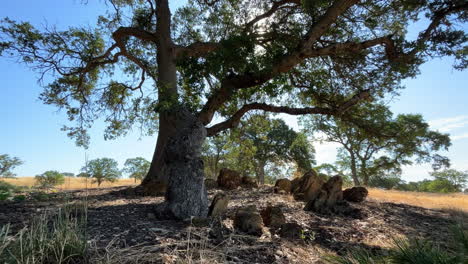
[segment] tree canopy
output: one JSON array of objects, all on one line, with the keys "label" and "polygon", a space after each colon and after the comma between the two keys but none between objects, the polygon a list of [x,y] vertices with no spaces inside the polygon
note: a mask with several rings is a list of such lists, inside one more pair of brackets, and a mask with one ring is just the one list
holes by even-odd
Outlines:
[{"label": "tree canopy", "polygon": [[129,177],[134,179],[136,183],[137,180],[142,180],[146,175],[148,171],[150,166],[150,162],[145,159],[141,157],[138,157],[134,158],[130,158],[125,161],[123,170],[124,172],[129,174]]},{"label": "tree canopy", "polygon": [[11,171],[16,167],[22,165],[24,162],[20,159],[17,157],[11,157],[7,154],[4,154],[0,155],[0,178],[6,178],[13,177],[16,175]]},{"label": "tree canopy", "polygon": [[93,181],[97,183],[99,187],[104,181],[114,182],[121,176],[121,172],[118,168],[118,163],[114,159],[108,158],[97,158],[99,159],[94,159],[88,162],[87,165],[82,168],[82,170],[85,174],[83,176],[93,178]]},{"label": "tree canopy", "polygon": [[429,129],[429,125],[424,121],[421,115],[401,114],[394,117],[388,107],[380,104],[373,104],[367,103],[354,108],[349,113],[355,122],[344,122],[340,119],[324,117],[314,117],[310,126],[313,131],[317,130],[325,134],[324,140],[339,143],[342,147],[338,153],[338,164],[350,171],[355,185],[368,185],[371,177],[385,178],[385,176],[401,175],[401,166],[415,163],[432,162],[434,169],[450,166],[448,158],[438,154],[438,151],[445,150],[451,145],[449,136]]},{"label": "tree canopy", "polygon": [[[450,56],[456,58],[456,69],[466,69],[466,34],[462,28],[467,19],[468,3],[464,0],[322,0],[318,1],[282,0],[277,1],[255,0],[193,0],[171,13],[168,0],[108,0],[110,9],[93,27],[75,26],[62,31],[52,27],[38,29],[27,22],[18,22],[5,18],[0,24],[0,54],[16,58],[39,72],[41,76],[52,75],[54,80],[46,85],[40,97],[45,103],[64,109],[73,125],[63,127],[81,145],[88,145],[89,138],[86,132],[96,119],[103,118],[107,123],[105,138],[110,139],[124,134],[136,125],[149,135],[158,130],[158,136],[150,170],[142,184],[148,186],[156,180],[168,182],[167,207],[176,218],[205,215],[207,201],[203,185],[203,169],[188,170],[189,163],[199,164],[201,146],[206,136],[214,136],[223,131],[237,126],[246,113],[257,110],[295,115],[316,115],[335,116],[348,121],[347,111],[363,100],[378,100],[389,94],[396,95],[401,87],[401,79],[417,75],[419,65],[431,57]],[[418,21],[424,26],[415,39],[408,34],[408,27]],[[191,159],[168,159],[167,155],[179,158],[190,153]],[[184,199],[194,199],[188,207]],[[182,173],[175,173],[180,168],[187,169]],[[200,177],[190,177],[195,172]]]},{"label": "tree canopy", "polygon": [[264,184],[266,175],[265,170],[269,169],[271,173],[284,174],[280,168],[284,165],[288,165],[294,167],[301,173],[310,170],[315,162],[315,151],[311,143],[305,134],[295,131],[291,128],[281,119],[271,118],[267,115],[261,114],[251,116],[240,124],[239,127],[233,130],[228,134],[220,135],[207,142],[203,153],[206,161],[210,169],[215,171],[208,173],[216,175],[221,165],[226,166],[246,174],[254,173],[260,183]]}]

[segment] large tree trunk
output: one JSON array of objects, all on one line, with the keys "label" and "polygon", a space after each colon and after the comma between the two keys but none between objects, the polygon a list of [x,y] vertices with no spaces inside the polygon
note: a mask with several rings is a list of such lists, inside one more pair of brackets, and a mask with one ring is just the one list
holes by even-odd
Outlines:
[{"label": "large tree trunk", "polygon": [[202,123],[191,113],[187,110],[183,109],[174,109],[176,114],[177,131],[174,135],[170,136],[165,149],[164,155],[164,172],[168,180],[168,184],[165,197],[166,201],[158,209],[160,216],[179,219],[185,219],[192,216],[203,217],[207,217],[208,206],[207,194],[204,183],[204,165],[201,156],[202,145],[206,137],[206,129]]},{"label": "large tree trunk", "polygon": [[[180,106],[178,99],[176,61],[174,45],[171,38],[171,15],[168,0],[156,0],[156,25],[158,34],[157,49],[158,81],[157,79],[158,97],[160,106],[159,113],[159,129],[158,138],[149,173],[142,183],[143,187],[154,186],[153,182],[160,182],[168,185],[165,194],[166,201],[158,206],[159,216],[180,219],[184,219],[191,216],[206,217],[208,209],[207,193],[204,184],[204,165],[201,156],[201,149],[206,136],[206,128],[191,112]],[[151,188],[145,188],[149,193]]]},{"label": "large tree trunk", "polygon": [[159,125],[158,136],[155,149],[151,163],[149,171],[145,178],[143,180],[141,184],[143,186],[151,193],[151,186],[155,186],[155,182],[160,182],[167,185],[168,177],[167,179],[167,174],[163,173],[162,171],[165,164],[164,161],[164,155],[165,149],[169,139],[170,135],[174,135],[176,129],[169,121],[169,117],[165,114],[160,114]]},{"label": "large tree trunk", "polygon": [[[177,104],[178,93],[177,92],[177,75],[174,49],[174,45],[171,38],[171,15],[168,2],[167,0],[156,0],[157,21],[156,22],[159,36],[157,46],[157,53],[158,75],[157,85],[158,89],[158,100],[161,105],[173,105]],[[142,183],[148,193],[157,190],[151,190],[153,186],[157,186],[153,183],[160,182],[167,185],[168,180],[168,176],[163,170],[165,166],[164,161],[165,148],[168,143],[169,137],[176,132],[176,124],[173,123],[173,113],[172,109],[163,109],[159,114],[159,126],[158,137],[155,150],[149,171]]]}]

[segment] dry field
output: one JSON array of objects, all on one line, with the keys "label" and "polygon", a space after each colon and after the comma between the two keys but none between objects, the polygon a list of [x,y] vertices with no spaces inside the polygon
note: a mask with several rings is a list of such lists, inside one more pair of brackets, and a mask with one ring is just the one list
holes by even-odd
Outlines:
[{"label": "dry field", "polygon": [[468,194],[459,193],[447,194],[430,193],[418,192],[408,192],[392,190],[387,190],[371,188],[369,191],[369,199],[380,202],[388,202],[412,205],[432,209],[453,209],[462,210],[468,213]]},{"label": "dry field", "polygon": [[[371,188],[369,196],[370,199],[379,202],[388,202],[412,205],[432,209],[456,209],[468,212],[468,195],[463,193],[447,194],[424,193],[418,192],[407,192],[391,190],[386,190]],[[57,190],[71,190],[91,188],[98,188],[96,184],[92,184],[90,179],[75,177],[66,177],[66,180],[64,184],[57,186]],[[18,186],[34,186],[35,182],[34,177],[19,177],[14,179],[4,179],[5,181]],[[121,179],[113,183],[105,182],[99,187],[103,188],[134,185],[135,184],[133,179]]]},{"label": "dry field", "polygon": [[[65,177],[65,183],[57,186],[57,190],[71,190],[91,188],[98,188],[97,183],[93,184],[91,179],[78,177]],[[34,177],[16,177],[18,178],[5,179],[1,179],[7,182],[19,186],[24,186],[31,187],[36,184]],[[110,182],[105,182],[101,184],[100,188],[104,188],[113,187],[134,185],[135,184],[133,179],[120,179],[117,181],[112,183]]]}]

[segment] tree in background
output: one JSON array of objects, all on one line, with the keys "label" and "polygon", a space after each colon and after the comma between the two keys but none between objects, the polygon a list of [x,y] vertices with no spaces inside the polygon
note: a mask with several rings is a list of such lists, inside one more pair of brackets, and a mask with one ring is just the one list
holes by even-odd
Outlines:
[{"label": "tree in background", "polygon": [[315,151],[305,135],[296,132],[291,128],[281,119],[271,119],[266,115],[253,115],[248,119],[243,121],[237,130],[239,134],[239,144],[244,144],[249,141],[254,148],[253,153],[254,168],[256,168],[256,176],[260,184],[264,184],[265,180],[265,169],[267,165],[274,168],[273,164],[279,165],[286,162],[294,162],[299,171],[304,172],[310,170],[315,163],[314,156]]},{"label": "tree in background", "polygon": [[[394,117],[391,111],[384,105],[368,103],[355,108],[351,111],[353,122],[344,122],[332,117],[314,117],[310,125],[313,131],[319,131],[325,134],[324,140],[341,144],[337,157],[337,162],[344,169],[350,172],[355,185],[369,185],[372,178],[376,177],[381,179],[401,175],[401,166],[415,163],[432,162],[434,169],[449,166],[448,158],[438,155],[436,151],[445,150],[451,145],[449,135],[429,130],[429,125],[424,121],[421,115],[401,114]],[[361,126],[355,124],[363,124]]]},{"label": "tree in background", "polygon": [[[240,127],[232,131],[229,135],[224,134],[209,141],[210,145],[206,146],[204,153],[205,160],[211,161],[212,166],[216,175],[220,168],[219,164],[236,170],[246,175],[253,173],[255,174],[259,183],[264,184],[267,175],[266,170],[269,169],[272,175],[281,173],[281,165],[293,165],[301,174],[311,169],[315,161],[314,157],[315,151],[305,134],[296,132],[292,129],[281,119],[272,119],[267,115],[253,115],[241,122]],[[270,177],[273,179],[278,177]]]},{"label": "tree in background", "polygon": [[66,177],[73,177],[76,175],[74,173],[66,172],[64,172],[60,173]]},{"label": "tree in background", "polygon": [[11,171],[16,167],[22,165],[24,162],[17,157],[11,157],[7,154],[3,154],[1,155],[0,156],[0,178],[10,178],[15,176],[15,174]]},{"label": "tree in background", "polygon": [[209,138],[204,144],[202,151],[202,155],[205,167],[205,173],[207,178],[216,179],[221,168],[223,161],[225,163],[228,152],[233,150],[229,149],[229,139],[228,134],[224,133],[214,137]]},{"label": "tree in background", "polygon": [[467,186],[468,180],[468,171],[461,171],[453,169],[445,169],[447,170],[439,171],[435,171],[430,173],[431,176],[435,178],[435,180],[446,180],[450,182],[455,188],[456,190],[460,192],[464,190]]},{"label": "tree in background", "polygon": [[[460,63],[455,66],[461,69],[466,67],[466,35],[463,30],[468,5],[465,0],[391,1],[328,0],[320,1],[307,0],[261,1],[240,0],[188,1],[186,5],[171,13],[168,0],[128,1],[109,0],[112,4],[106,15],[99,17],[97,27],[77,26],[62,31],[52,28],[37,30],[31,24],[4,19],[0,27],[0,55],[14,56],[42,74],[51,74],[54,78],[41,95],[43,102],[65,109],[75,126],[63,128],[83,146],[89,143],[87,131],[97,117],[103,117],[108,125],[104,135],[108,139],[123,135],[137,124],[149,134],[159,131],[150,171],[142,184],[150,187],[155,180],[169,183],[164,208],[177,218],[206,215],[208,204],[200,153],[206,136],[212,136],[236,126],[246,113],[255,110],[296,115],[317,115],[336,116],[346,120],[348,110],[366,98],[381,98],[386,95],[397,93],[402,79],[416,76],[420,65],[429,58],[436,56],[454,56]],[[407,28],[422,17],[427,18],[427,25],[415,39],[407,35]]]},{"label": "tree in background", "polygon": [[137,180],[142,180],[148,172],[150,166],[150,162],[145,159],[141,157],[137,157],[135,158],[130,158],[125,161],[123,170],[124,172],[129,174],[129,177],[134,179],[135,184]]},{"label": "tree in background", "polygon": [[82,171],[85,172],[88,177],[94,179],[93,182],[97,183],[99,187],[103,181],[107,181],[111,182],[115,182],[121,176],[121,172],[118,168],[118,163],[114,159],[108,158],[100,158],[89,161],[86,166],[82,168]]},{"label": "tree in background", "polygon": [[57,185],[63,184],[65,182],[65,178],[64,175],[57,171],[47,171],[42,174],[35,176],[36,183],[42,188],[51,188]]}]

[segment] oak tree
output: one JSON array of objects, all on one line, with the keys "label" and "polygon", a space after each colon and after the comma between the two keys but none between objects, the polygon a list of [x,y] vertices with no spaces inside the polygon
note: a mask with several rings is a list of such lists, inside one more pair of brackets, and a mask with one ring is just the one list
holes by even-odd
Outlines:
[{"label": "oak tree", "polygon": [[[65,110],[75,125],[63,128],[82,145],[89,141],[86,131],[97,117],[103,117],[108,123],[106,138],[115,138],[137,125],[150,134],[157,130],[158,136],[150,170],[142,184],[148,186],[154,181],[167,181],[166,203],[162,208],[176,218],[207,215],[207,201],[203,178],[203,166],[200,153],[205,138],[236,126],[246,113],[253,110],[300,115],[306,114],[336,116],[346,119],[346,111],[363,99],[380,97],[397,91],[403,78],[415,76],[419,65],[430,57],[449,55],[458,58],[457,68],[466,68],[466,34],[459,28],[466,22],[468,5],[465,0],[318,0],[192,0],[177,10],[170,10],[168,0],[108,0],[110,11],[99,18],[96,27],[75,26],[63,31],[51,27],[39,30],[29,23],[4,19],[0,27],[0,54],[7,56],[13,56],[44,75],[49,74],[56,78],[41,93],[41,100]],[[424,28],[415,39],[407,37],[407,27],[424,16]]]}]

